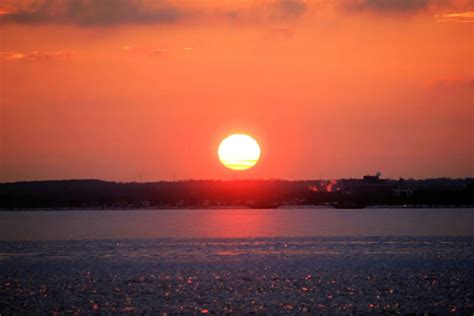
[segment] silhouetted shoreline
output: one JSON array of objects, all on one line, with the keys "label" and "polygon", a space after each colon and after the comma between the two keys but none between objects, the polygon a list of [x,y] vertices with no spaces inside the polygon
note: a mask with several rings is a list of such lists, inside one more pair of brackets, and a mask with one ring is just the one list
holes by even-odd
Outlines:
[{"label": "silhouetted shoreline", "polygon": [[[110,207],[106,208],[92,207],[84,207],[80,208],[76,207],[50,208],[0,208],[0,212],[7,212],[12,211],[16,212],[27,211],[131,211],[135,210],[140,211],[146,211],[175,210],[177,211],[182,210],[204,210],[209,209],[227,211],[225,210],[246,209],[251,209],[264,210],[269,208],[253,208],[243,205],[235,205],[237,206],[215,207],[136,207]],[[446,205],[414,206],[392,205],[387,206],[373,205],[361,208],[366,209],[380,209],[378,210],[389,209],[405,210],[416,209],[424,209],[428,210],[439,209],[474,209],[474,205]],[[274,209],[292,209],[296,211],[300,209],[302,210],[307,209],[337,209],[337,207],[320,205],[285,205]],[[342,208],[349,210],[352,208]]]},{"label": "silhouetted shoreline", "polygon": [[291,181],[279,180],[236,180],[230,181],[208,180],[192,180],[172,182],[128,183],[110,182],[98,180],[69,180],[4,183],[0,184],[0,210],[65,210],[78,209],[101,210],[140,209],[171,209],[216,208],[220,209],[233,208],[321,207],[354,208],[376,207],[381,208],[453,208],[474,206],[474,178],[456,179],[445,178],[417,180],[409,179],[383,179],[377,176],[366,176],[362,179],[316,180]]}]

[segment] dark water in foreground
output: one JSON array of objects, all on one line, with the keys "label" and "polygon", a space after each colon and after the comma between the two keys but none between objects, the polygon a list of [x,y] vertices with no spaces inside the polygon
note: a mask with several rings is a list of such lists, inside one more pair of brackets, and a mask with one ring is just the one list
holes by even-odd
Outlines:
[{"label": "dark water in foreground", "polygon": [[108,239],[161,238],[167,237],[174,238],[229,238],[339,236],[474,236],[474,209],[371,209],[349,210],[323,209],[286,209],[264,210],[240,209],[197,209],[195,210],[136,210],[114,211],[41,211],[0,212],[0,240],[63,240]]},{"label": "dark water in foreground", "polygon": [[474,237],[314,237],[310,238],[209,239],[157,239],[15,242],[0,242],[0,314],[5,315],[30,314],[54,314],[131,313],[142,314],[211,313],[320,314],[433,312],[439,314],[459,312],[469,315],[474,311]]},{"label": "dark water in foreground", "polygon": [[469,315],[474,312],[474,210],[334,210],[184,210],[152,211],[0,212],[0,264],[0,315],[89,314],[308,314],[343,314],[420,313],[431,312],[439,314],[459,313]]}]

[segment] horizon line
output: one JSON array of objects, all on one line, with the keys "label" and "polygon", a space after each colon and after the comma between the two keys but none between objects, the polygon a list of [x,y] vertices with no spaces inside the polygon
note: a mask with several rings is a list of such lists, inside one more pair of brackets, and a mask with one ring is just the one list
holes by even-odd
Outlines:
[{"label": "horizon line", "polygon": [[[372,175],[365,175],[359,178],[353,177],[332,178],[302,179],[269,178],[253,178],[231,179],[216,179],[208,178],[194,179],[194,178],[170,180],[135,181],[129,181],[109,180],[94,178],[76,178],[54,179],[25,180],[9,181],[0,182],[0,184],[34,183],[35,182],[56,182],[89,181],[96,181],[123,184],[138,184],[161,183],[163,182],[168,183],[189,182],[198,181],[205,182],[203,181],[214,182],[228,182],[251,181],[270,181],[293,182],[329,181],[348,180],[362,180],[364,176],[374,176]],[[438,176],[440,177],[414,178],[403,177],[395,178],[379,178],[383,180],[392,180],[399,181],[400,179],[409,180],[434,180],[438,179],[453,180],[474,180],[474,176],[454,177]]]}]

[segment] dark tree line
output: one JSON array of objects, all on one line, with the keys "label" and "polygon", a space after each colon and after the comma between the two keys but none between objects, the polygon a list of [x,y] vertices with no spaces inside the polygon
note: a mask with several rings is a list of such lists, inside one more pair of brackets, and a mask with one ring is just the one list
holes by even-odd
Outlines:
[{"label": "dark tree line", "polygon": [[0,184],[0,209],[21,208],[79,208],[148,207],[198,207],[236,205],[248,205],[254,203],[264,203],[314,205],[356,203],[364,205],[424,205],[428,206],[445,205],[461,206],[474,205],[474,179],[437,179],[415,180],[381,180],[375,183],[367,183],[360,179],[343,179],[335,181],[316,180],[312,181],[253,180],[218,181],[210,180],[195,180],[172,182],[132,183],[121,183],[96,180],[75,180],[4,183]]}]

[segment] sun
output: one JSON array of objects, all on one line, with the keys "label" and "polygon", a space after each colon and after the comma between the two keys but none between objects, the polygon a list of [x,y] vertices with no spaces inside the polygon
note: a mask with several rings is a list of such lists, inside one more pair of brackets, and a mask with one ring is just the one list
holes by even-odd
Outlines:
[{"label": "sun", "polygon": [[223,165],[232,170],[246,170],[256,165],[260,157],[261,152],[260,147],[255,139],[245,134],[232,134],[224,139],[220,144],[218,150],[218,156]]}]

